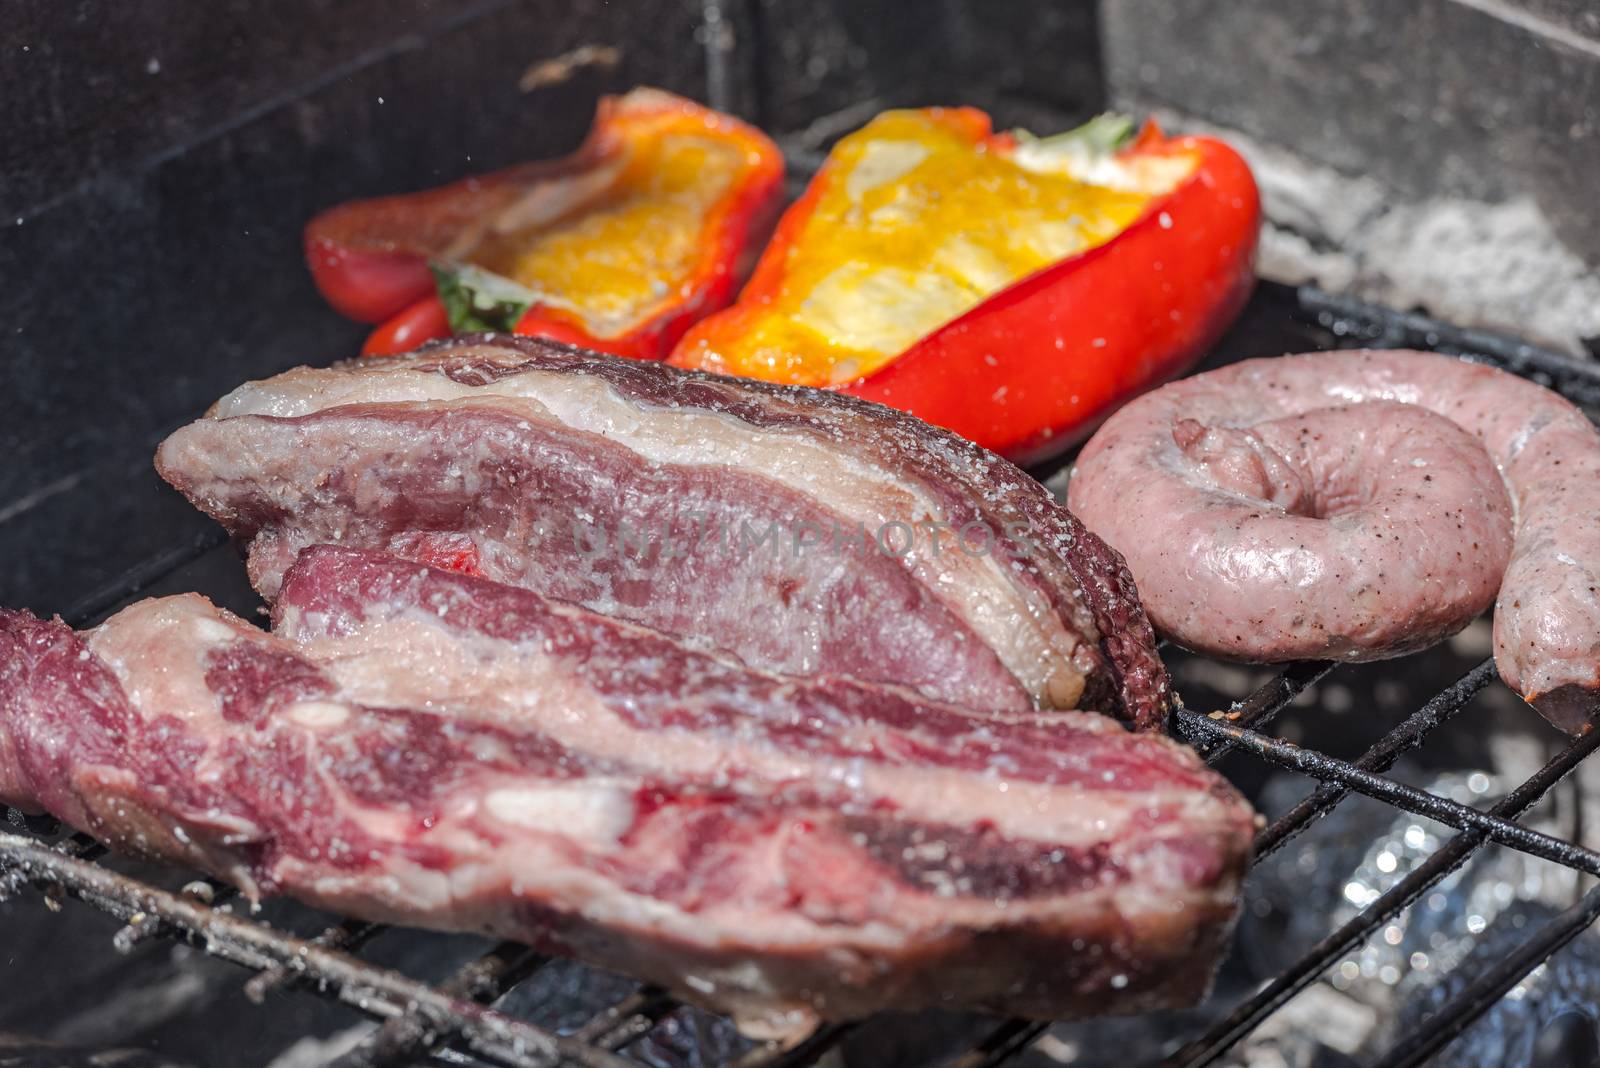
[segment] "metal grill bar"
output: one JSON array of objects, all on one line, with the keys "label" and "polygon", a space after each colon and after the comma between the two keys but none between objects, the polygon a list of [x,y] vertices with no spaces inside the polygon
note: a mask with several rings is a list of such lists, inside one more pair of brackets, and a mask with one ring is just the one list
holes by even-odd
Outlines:
[{"label": "metal grill bar", "polygon": [[[1243,730],[1267,725],[1302,693],[1325,678],[1337,665],[1325,662],[1295,662],[1266,682],[1226,713],[1216,713]],[[1207,764],[1214,765],[1241,745],[1239,740],[1217,737],[1206,732],[1189,730],[1194,717],[1181,708],[1174,720],[1180,732],[1205,760]]]},{"label": "metal grill bar", "polygon": [[[1461,679],[1431,700],[1367,750],[1354,762],[1354,766],[1367,771],[1380,772],[1388,769],[1405,752],[1421,743],[1429,732],[1459,712],[1497,676],[1492,658],[1481,663]],[[1350,786],[1340,782],[1324,782],[1311,794],[1277,820],[1257,837],[1255,847],[1258,858],[1272,853],[1320,817],[1333,809],[1350,791]]]},{"label": "metal grill bar", "polygon": [[619,1050],[647,1034],[654,1024],[678,1007],[680,1003],[660,988],[647,986],[596,1015],[573,1035],[580,1040],[594,1043],[608,1050]]},{"label": "metal grill bar", "polygon": [[[1489,840],[1484,830],[1474,827],[1455,836],[1431,857],[1340,928],[1316,944],[1301,960],[1270,982],[1199,1039],[1182,1048],[1164,1063],[1172,1068],[1185,1068],[1213,1062],[1263,1021],[1269,1015],[1369,937],[1376,930],[1453,871]],[[1514,818],[1543,797],[1547,791],[1600,746],[1600,730],[1591,730],[1568,745],[1552,760],[1489,811],[1499,818]]]},{"label": "metal grill bar", "polygon": [[123,920],[145,912],[202,945],[211,954],[262,971],[277,964],[308,975],[358,1010],[384,1019],[409,1011],[424,1014],[437,1027],[454,1027],[476,1056],[508,1068],[548,1068],[564,1064],[592,1068],[625,1068],[629,1063],[609,1052],[523,1023],[392,972],[244,919],[148,886],[87,861],[69,856],[27,838],[0,833],[0,855],[7,866],[22,869],[31,882],[72,894]]},{"label": "metal grill bar", "polygon": [[[331,1064],[329,1068],[384,1068],[411,1063],[431,1053],[454,1035],[453,1020],[442,1022],[450,1030],[440,1030],[437,1022],[420,1012],[407,1011],[385,1023],[357,1047]],[[544,964],[548,958],[519,943],[502,942],[483,955],[464,966],[436,989],[450,997],[467,998],[478,1004],[489,1005]]]},{"label": "metal grill bar", "polygon": [[1494,840],[1527,853],[1593,874],[1600,874],[1600,855],[1586,848],[1521,826],[1506,819],[1373,773],[1349,763],[1285,741],[1216,722],[1189,712],[1193,727],[1235,740],[1276,765],[1324,780],[1333,781],[1408,812],[1425,816],[1459,829],[1474,828]]},{"label": "metal grill bar", "polygon": [[1430,1026],[1407,1037],[1379,1063],[1382,1068],[1412,1068],[1425,1062],[1459,1036],[1462,1031],[1551,955],[1600,918],[1600,887],[1594,887],[1579,901],[1547,924],[1510,954],[1485,971],[1440,1012],[1427,1020]]},{"label": "metal grill bar", "polygon": [[[529,978],[550,959],[514,942],[505,942],[465,966],[438,988],[444,993],[468,997],[481,1004],[492,1005]],[[659,988],[647,985],[622,1001],[599,1012],[571,1035],[573,1040],[617,1052],[642,1037],[681,1003]],[[329,1068],[365,1068],[409,1064],[429,1054],[448,1052],[456,1034],[429,1030],[428,1020],[409,1013],[391,1020],[348,1055]]]},{"label": "metal grill bar", "polygon": [[[350,920],[328,928],[310,940],[310,944],[329,949],[353,952],[363,947],[386,928],[361,921]],[[258,1004],[264,1002],[268,994],[280,989],[291,990],[300,988],[306,982],[304,974],[282,965],[275,965],[252,977],[245,985],[244,992],[248,998]]]},{"label": "metal grill bar", "polygon": [[949,1068],[994,1068],[1021,1054],[1048,1030],[1049,1024],[1037,1021],[1014,1019],[1005,1022],[985,1036],[978,1044],[953,1063]]},{"label": "metal grill bar", "polygon": [[[75,835],[53,847],[54,851],[68,858],[91,861],[105,854],[106,847],[86,835]],[[0,902],[13,896],[29,883],[29,877],[24,869],[7,864],[0,867]]]},{"label": "metal grill bar", "polygon": [[[137,914],[112,937],[113,946],[120,952],[127,953],[145,942],[169,933],[162,922],[147,914]],[[227,902],[239,894],[236,888],[209,878],[202,878],[186,885],[181,889],[184,895],[205,905],[214,906]]]}]

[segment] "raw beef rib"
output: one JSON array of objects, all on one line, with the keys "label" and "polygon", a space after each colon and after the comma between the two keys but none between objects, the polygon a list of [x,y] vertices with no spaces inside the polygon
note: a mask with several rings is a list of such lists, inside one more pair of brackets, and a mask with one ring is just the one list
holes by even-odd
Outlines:
[{"label": "raw beef rib", "polygon": [[351,916],[518,938],[632,973],[735,1016],[753,1033],[792,1034],[821,1019],[932,1005],[976,1007],[1045,1018],[1186,1004],[1203,992],[1232,920],[1253,828],[1250,807],[1183,746],[1086,712],[977,715],[897,688],[828,677],[782,678],[691,649],[669,636],[526,591],[373,552],[325,546],[307,551],[277,591],[276,635],[268,635],[192,595],[141,602],[84,635],[19,612],[0,612],[0,800],[46,809],[121,849],[198,866],[258,894],[284,892]]},{"label": "raw beef rib", "polygon": [[894,410],[828,392],[702,374],[575,350],[537,339],[481,336],[439,344],[407,357],[294,371],[237,389],[162,445],[156,462],[163,476],[248,545],[252,581],[271,600],[285,570],[308,544],[335,543],[375,548],[486,576],[701,641],[758,667],[802,675],[820,671],[913,686],[933,697],[981,709],[1094,708],[1147,728],[1164,719],[1169,686],[1124,563],[1022,471],[973,445]]}]

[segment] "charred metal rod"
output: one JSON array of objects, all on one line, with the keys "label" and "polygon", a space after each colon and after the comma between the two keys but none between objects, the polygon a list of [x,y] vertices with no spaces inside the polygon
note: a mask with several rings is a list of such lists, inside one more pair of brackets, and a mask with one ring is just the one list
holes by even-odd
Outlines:
[{"label": "charred metal rod", "polygon": [[[167,933],[162,923],[145,913],[137,913],[113,937],[113,945],[120,953],[128,953],[150,939]],[[208,906],[217,906],[225,903],[237,896],[238,890],[231,885],[207,878],[201,878],[186,884],[181,891],[184,895]]]},{"label": "charred metal rod", "polygon": [[0,806],[3,811],[4,821],[12,827],[35,836],[47,836],[59,833],[62,824],[53,816],[47,813],[27,813],[9,806]]},{"label": "charred metal rod", "polygon": [[[86,835],[79,834],[52,846],[46,847],[64,856],[87,860],[95,859],[107,851],[102,844]],[[8,863],[4,854],[0,852],[0,901],[13,896],[29,884],[30,878],[25,869]]]},{"label": "charred metal rod", "polygon": [[1468,355],[1481,361],[1486,358],[1510,371],[1535,380],[1559,392],[1580,406],[1600,407],[1600,388],[1593,362],[1529,344],[1520,339],[1477,328],[1454,326],[1415,312],[1398,311],[1342,294],[1332,294],[1310,284],[1297,289],[1293,300],[1306,320],[1327,327],[1352,327],[1359,332],[1357,344],[1369,347],[1426,349]]},{"label": "charred metal rod", "polygon": [[[1268,723],[1302,693],[1328,675],[1337,665],[1330,662],[1295,662],[1236,704],[1226,715],[1231,723],[1240,728],[1247,729]],[[1193,732],[1189,729],[1195,718],[1208,719],[1202,715],[1181,708],[1174,719],[1179,731],[1210,765],[1214,765],[1240,745],[1239,741]]]},{"label": "charred metal rod", "polygon": [[[371,1068],[412,1063],[432,1052],[454,1035],[452,1031],[438,1029],[432,1020],[419,1013],[406,1012],[387,1021],[356,1048],[333,1062],[329,1068]],[[548,960],[525,945],[506,941],[465,965],[438,987],[439,991],[451,997],[470,999],[477,1004],[489,1005]]]},{"label": "charred metal rod", "polygon": [[[388,928],[382,925],[352,920],[347,920],[328,928],[309,940],[310,944],[328,949],[354,951],[361,948]],[[275,965],[252,977],[245,985],[244,992],[253,1003],[261,1004],[268,994],[278,989],[294,990],[306,983],[304,972],[287,965]]]},{"label": "charred metal rod", "polygon": [[408,1011],[426,1014],[434,1026],[453,1029],[477,1055],[504,1065],[527,1066],[579,1065],[585,1068],[629,1068],[628,1062],[613,1054],[516,1020],[461,998],[452,997],[407,977],[245,919],[145,885],[95,864],[69,857],[29,839],[0,832],[0,863],[23,869],[32,883],[61,888],[123,920],[142,910],[204,945],[210,954],[259,970],[285,964],[326,984],[343,1001],[385,1019]]},{"label": "charred metal rod", "polygon": [[1502,844],[1592,874],[1600,875],[1600,853],[1509,821],[1492,810],[1488,813],[1372,773],[1350,763],[1280,740],[1190,713],[1195,729],[1229,739],[1277,765],[1324,780],[1330,780],[1414,814],[1425,816],[1459,829],[1473,829]]},{"label": "charred metal rod", "polygon": [[[1475,667],[1455,683],[1437,695],[1363,753],[1354,763],[1354,767],[1373,772],[1386,772],[1403,753],[1421,743],[1429,732],[1459,712],[1496,677],[1494,662],[1491,657]],[[1257,859],[1269,855],[1317,819],[1333,809],[1351,790],[1350,786],[1336,782],[1324,782],[1258,836],[1254,847]]]},{"label": "charred metal rod", "polygon": [[993,1068],[1021,1054],[1048,1029],[1049,1023],[1019,1019],[1010,1019],[999,1025],[976,1045],[950,1064],[948,1068]]},{"label": "charred metal rod", "polygon": [[1411,1033],[1379,1062],[1380,1068],[1414,1068],[1425,1063],[1462,1033],[1473,1022],[1502,998],[1514,986],[1553,954],[1600,918],[1600,887],[1594,887],[1578,902],[1544,925],[1531,937],[1472,981],[1433,1016],[1425,1018],[1426,1026]]},{"label": "charred metal rod", "polygon": [[[1482,828],[1471,828],[1455,836],[1425,861],[1344,925],[1314,945],[1298,962],[1276,977],[1198,1039],[1177,1050],[1164,1064],[1172,1068],[1185,1068],[1214,1062],[1282,1005],[1316,979],[1339,958],[1359,946],[1371,933],[1429,890],[1490,839]],[[1600,730],[1592,730],[1571,742],[1553,759],[1489,811],[1498,818],[1515,818],[1537,801],[1600,745]]]},{"label": "charred metal rod", "polygon": [[646,985],[622,1001],[610,1006],[589,1020],[573,1034],[576,1039],[594,1044],[609,1050],[620,1050],[640,1038],[665,1016],[679,1006],[679,1002],[662,989]]}]

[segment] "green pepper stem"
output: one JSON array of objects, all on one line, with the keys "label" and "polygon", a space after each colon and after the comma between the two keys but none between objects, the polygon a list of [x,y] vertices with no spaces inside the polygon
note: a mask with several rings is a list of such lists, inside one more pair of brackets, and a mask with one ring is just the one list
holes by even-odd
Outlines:
[{"label": "green pepper stem", "polygon": [[1040,137],[1028,131],[1019,129],[1012,131],[1017,140],[1048,150],[1059,148],[1081,150],[1093,155],[1110,155],[1131,141],[1138,129],[1138,122],[1130,115],[1113,112],[1107,112],[1096,116],[1079,126],[1056,134]]}]

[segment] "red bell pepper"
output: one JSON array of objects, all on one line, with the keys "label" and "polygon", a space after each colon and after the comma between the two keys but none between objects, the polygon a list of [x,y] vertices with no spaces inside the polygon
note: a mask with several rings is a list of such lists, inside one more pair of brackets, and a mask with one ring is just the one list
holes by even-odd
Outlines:
[{"label": "red bell pepper", "polygon": [[1024,134],[995,134],[981,111],[964,108],[886,113],[838,144],[801,199],[787,211],[737,303],[690,330],[670,357],[673,364],[837,389],[903,409],[1021,462],[1037,461],[1082,439],[1117,406],[1189,368],[1235,317],[1250,294],[1260,219],[1259,195],[1247,165],[1229,146],[1206,137],[1167,138],[1151,124],[1135,137],[1131,121],[1105,115],[1077,131],[1040,140]]},{"label": "red bell pepper", "polygon": [[517,329],[627,356],[662,359],[690,324],[731,300],[752,244],[765,235],[781,199],[783,164],[779,150],[763,133],[735,119],[659,90],[642,89],[602,100],[591,133],[575,154],[557,161],[525,164],[424,192],[347,203],[318,215],[305,230],[307,257],[317,287],[336,309],[355,319],[383,323],[363,348],[368,355],[404,351],[429,338],[472,328]]},{"label": "red bell pepper", "polygon": [[430,294],[398,314],[388,319],[368,336],[361,351],[362,356],[381,356],[407,352],[434,338],[449,336],[451,329],[446,308],[437,295]]}]

